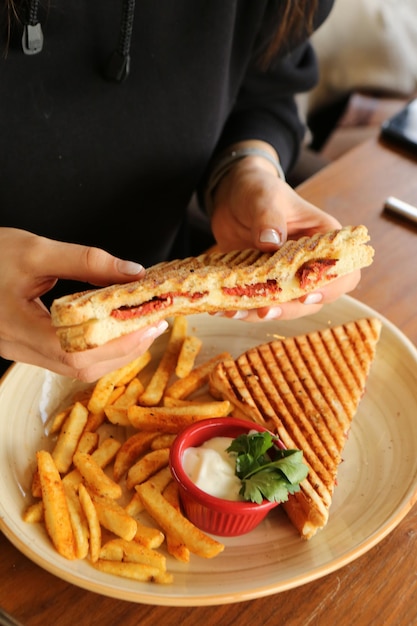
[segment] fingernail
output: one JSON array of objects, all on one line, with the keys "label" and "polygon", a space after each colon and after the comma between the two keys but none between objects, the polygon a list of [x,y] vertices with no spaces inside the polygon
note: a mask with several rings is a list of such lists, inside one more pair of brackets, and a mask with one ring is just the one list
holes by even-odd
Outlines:
[{"label": "fingernail", "polygon": [[312,304],[316,304],[322,301],[323,297],[323,294],[319,293],[310,293],[312,294],[308,294],[303,302],[304,304],[308,305]]},{"label": "fingernail", "polygon": [[266,315],[261,319],[266,320],[270,320],[279,318],[282,314],[282,308],[280,307],[270,307]]},{"label": "fingernail", "polygon": [[281,236],[279,232],[273,229],[265,229],[260,233],[260,237],[259,238],[261,243],[272,243],[277,245],[281,245],[282,241],[282,240]]},{"label": "fingernail", "polygon": [[245,310],[239,310],[241,311],[236,311],[234,314],[230,319],[238,320],[247,318],[249,313]]},{"label": "fingernail", "polygon": [[129,275],[136,275],[142,272],[145,268],[140,264],[135,262],[119,259],[117,262],[117,267],[118,271],[124,274]]},{"label": "fingernail", "polygon": [[143,334],[142,338],[144,338],[155,339],[166,331],[169,325],[167,321],[165,320],[160,321],[157,326],[154,326],[147,328]]}]

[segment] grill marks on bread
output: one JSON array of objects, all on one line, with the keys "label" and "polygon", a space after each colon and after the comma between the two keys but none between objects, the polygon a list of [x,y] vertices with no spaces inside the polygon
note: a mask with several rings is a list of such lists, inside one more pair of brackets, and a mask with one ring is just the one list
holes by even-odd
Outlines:
[{"label": "grill marks on bread", "polygon": [[70,295],[55,300],[51,308],[51,317],[63,349],[69,352],[91,348],[169,317],[197,313],[233,310],[247,310],[270,306],[301,297],[354,270],[369,266],[373,262],[374,249],[368,244],[369,238],[366,226],[345,226],[341,229],[288,241],[275,253],[267,253],[252,249],[229,252],[210,252],[197,256],[160,263],[147,269],[146,274],[141,280]]}]

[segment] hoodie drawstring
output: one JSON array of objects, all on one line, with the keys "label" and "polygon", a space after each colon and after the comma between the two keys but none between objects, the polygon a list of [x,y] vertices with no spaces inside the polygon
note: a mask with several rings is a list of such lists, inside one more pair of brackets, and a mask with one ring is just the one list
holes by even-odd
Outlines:
[{"label": "hoodie drawstring", "polygon": [[[122,14],[117,47],[111,55],[105,70],[105,77],[109,80],[117,82],[121,82],[127,78],[130,70],[130,55],[131,41],[135,9],[135,0],[122,0]],[[29,5],[29,14],[24,26],[22,41],[23,52],[28,55],[33,55],[41,52],[43,45],[43,32],[38,18],[39,4],[40,0],[30,0]]]},{"label": "hoodie drawstring", "polygon": [[122,7],[122,12],[118,43],[117,47],[110,57],[106,70],[106,78],[113,81],[122,82],[128,76],[130,69],[130,54],[131,40],[135,8],[135,0],[123,0]]},{"label": "hoodie drawstring", "polygon": [[38,19],[39,0],[30,0],[29,9],[29,15],[24,25],[24,29],[22,39],[22,46],[23,50],[26,55],[33,55],[41,52],[43,45],[43,34],[41,25]]}]

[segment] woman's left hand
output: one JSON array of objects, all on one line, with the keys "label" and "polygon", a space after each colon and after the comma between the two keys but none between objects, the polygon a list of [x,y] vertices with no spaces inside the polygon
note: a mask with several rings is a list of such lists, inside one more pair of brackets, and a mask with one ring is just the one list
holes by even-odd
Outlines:
[{"label": "woman's left hand", "polygon": [[[325,232],[342,227],[340,222],[333,217],[305,200],[284,181],[278,177],[273,165],[267,160],[257,156],[250,156],[239,161],[220,182],[213,198],[212,229],[218,245],[223,252],[236,249],[255,248],[265,251],[273,251],[279,248],[288,238],[297,239],[303,236],[311,236],[318,232]],[[360,279],[360,271],[355,271],[330,283],[324,287],[300,299],[281,304],[277,306],[247,311],[229,311],[222,315],[254,322],[269,319],[292,319],[315,313],[326,303],[332,302],[342,295],[351,291],[356,287]]]}]

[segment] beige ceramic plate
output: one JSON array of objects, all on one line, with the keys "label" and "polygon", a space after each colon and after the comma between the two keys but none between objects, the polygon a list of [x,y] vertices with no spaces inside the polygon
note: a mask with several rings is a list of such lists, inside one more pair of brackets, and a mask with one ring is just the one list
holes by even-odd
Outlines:
[{"label": "beige ceramic plate", "polygon": [[[48,415],[75,389],[72,382],[31,366],[14,365],[4,378],[0,387],[0,527],[13,544],[34,562],[62,579],[94,592],[135,602],[159,605],[186,606],[223,604],[263,597],[307,583],[342,567],[372,548],[396,526],[411,508],[417,493],[417,456],[414,451],[417,438],[417,351],[397,328],[383,319],[384,325],[365,395],[355,418],[346,448],[328,525],[307,543],[301,540],[280,509],[276,509],[256,530],[245,536],[225,540],[226,550],[212,561],[193,557],[187,566],[168,557],[168,568],[174,575],[174,583],[170,585],[143,584],[107,575],[94,570],[87,562],[69,562],[57,555],[40,525],[28,525],[20,517],[27,503],[36,449],[51,445],[45,433]],[[325,308],[317,316],[288,322],[272,322],[253,324],[202,315],[189,318],[189,330],[197,333],[204,341],[203,359],[227,349],[236,356],[251,346],[271,340],[276,335],[294,335],[377,313],[351,298],[343,297],[336,303]]]}]

